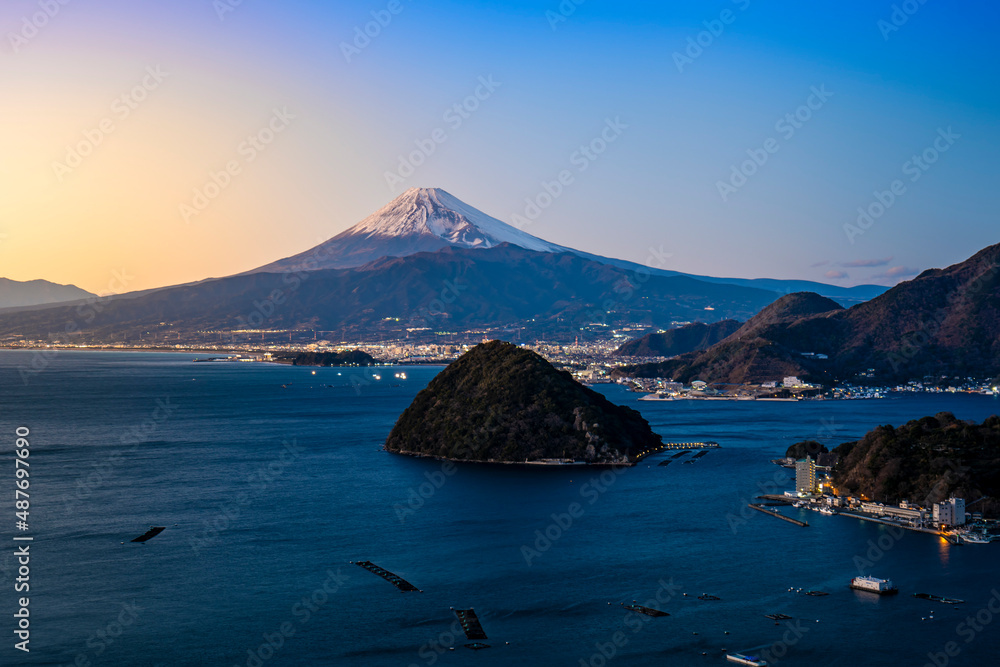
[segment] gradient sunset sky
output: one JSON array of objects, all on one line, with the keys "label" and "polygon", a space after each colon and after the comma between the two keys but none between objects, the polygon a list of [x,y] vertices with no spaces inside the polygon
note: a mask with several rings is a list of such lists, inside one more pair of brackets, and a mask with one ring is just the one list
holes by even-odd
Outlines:
[{"label": "gradient sunset sky", "polygon": [[[439,187],[503,221],[528,220],[528,207],[563,170],[573,178],[523,229],[544,239],[590,252],[647,263],[652,248],[672,256],[660,267],[711,275],[810,279],[839,284],[893,284],[926,268],[950,265],[1000,240],[997,223],[1000,132],[997,4],[860,0],[820,3],[735,0],[700,2],[538,2],[173,0],[127,1],[5,0],[0,6],[0,276],[21,280],[42,278],[106,294],[124,272],[129,291],[232,274],[305,250],[351,226],[409,187]],[[386,175],[428,140],[436,147],[402,182],[388,183]],[[858,226],[859,206],[878,214]],[[604,151],[587,158],[579,149],[591,145]]]}]

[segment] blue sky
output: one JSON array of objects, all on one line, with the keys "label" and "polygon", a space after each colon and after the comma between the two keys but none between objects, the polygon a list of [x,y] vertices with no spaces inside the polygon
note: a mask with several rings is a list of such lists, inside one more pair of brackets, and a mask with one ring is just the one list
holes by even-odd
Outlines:
[{"label": "blue sky", "polygon": [[[130,266],[139,288],[233,273],[300,251],[347,228],[409,186],[441,187],[472,205],[549,241],[645,263],[652,247],[672,255],[664,268],[715,275],[814,279],[847,285],[868,282],[892,284],[926,268],[952,264],[996,241],[998,119],[997,32],[1000,9],[989,3],[881,2],[796,3],[749,0],[686,3],[365,1],[345,3],[208,0],[69,3],[17,49],[10,38],[40,6],[35,2],[13,0],[0,9],[0,25],[6,34],[0,83],[15,93],[5,104],[6,206],[0,204],[0,261],[11,279],[47,278],[99,290],[111,267]],[[50,167],[101,116],[110,101],[155,62],[171,74],[69,179],[54,181]],[[258,129],[279,106],[295,116],[288,129],[193,219],[177,212],[235,152],[243,136]],[[547,193],[564,170],[573,177],[550,201]],[[25,123],[37,128],[30,142],[14,136]],[[21,185],[37,168],[46,174]]]}]

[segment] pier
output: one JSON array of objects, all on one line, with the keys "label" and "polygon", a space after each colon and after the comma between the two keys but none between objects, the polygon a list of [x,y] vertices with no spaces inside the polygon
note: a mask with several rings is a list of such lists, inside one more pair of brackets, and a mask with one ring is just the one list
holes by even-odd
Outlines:
[{"label": "pier", "polygon": [[719,448],[720,446],[718,442],[710,441],[705,441],[701,442],[678,442],[666,443],[663,445],[663,449],[707,449]]},{"label": "pier", "polygon": [[353,563],[379,576],[393,584],[400,590],[405,592],[410,591],[415,591],[420,592],[420,590],[410,583],[397,575],[382,568],[369,561],[361,561]]},{"label": "pier", "polygon": [[756,510],[802,527],[808,527],[808,522],[800,521],[783,515],[776,511],[770,510],[758,504],[750,503],[749,507]]},{"label": "pier", "polygon": [[468,640],[482,640],[488,638],[473,608],[467,609],[456,609],[452,608],[460,623]]}]

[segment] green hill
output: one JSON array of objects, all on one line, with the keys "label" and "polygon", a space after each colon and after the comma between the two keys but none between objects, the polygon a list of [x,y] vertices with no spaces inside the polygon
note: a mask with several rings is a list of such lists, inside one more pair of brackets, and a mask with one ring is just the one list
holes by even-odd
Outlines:
[{"label": "green hill", "polygon": [[858,441],[842,444],[833,450],[840,458],[834,470],[834,485],[843,493],[863,496],[879,502],[894,503],[905,500],[924,506],[955,496],[964,498],[970,503],[986,496],[991,498],[978,504],[974,510],[996,515],[1000,512],[1000,438],[1000,416],[991,416],[981,424],[958,420],[951,413],[944,412],[912,421],[897,428],[887,425],[875,428]]},{"label": "green hill", "polygon": [[559,371],[539,355],[509,343],[494,341],[476,346],[440,372],[403,412],[384,445],[391,452],[479,462],[527,462],[559,458],[593,464],[633,464],[639,454],[662,443],[638,411],[611,403],[604,396],[576,382],[567,371]]}]

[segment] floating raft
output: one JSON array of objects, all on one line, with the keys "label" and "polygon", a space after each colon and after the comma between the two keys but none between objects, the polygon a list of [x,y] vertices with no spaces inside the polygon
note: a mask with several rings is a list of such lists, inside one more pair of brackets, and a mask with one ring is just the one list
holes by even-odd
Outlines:
[{"label": "floating raft", "polygon": [[669,465],[672,461],[672,459],[668,459],[659,463],[658,466],[665,466]]},{"label": "floating raft", "polygon": [[397,575],[382,568],[369,561],[361,561],[353,563],[383,578],[393,584],[400,590],[405,592],[410,591],[420,591],[415,586]]},{"label": "floating raft", "polygon": [[151,526],[149,530],[145,533],[130,541],[140,543],[147,541],[162,532],[167,527],[161,526]]},{"label": "floating raft", "polygon": [[933,601],[941,602],[947,604],[955,604],[964,603],[964,600],[952,598],[949,598],[932,594],[924,593],[915,593],[912,597]]},{"label": "floating raft", "polygon": [[812,596],[827,596],[828,594],[827,592],[821,591],[815,591],[809,590],[811,591],[806,591],[802,594]]},{"label": "floating raft", "polygon": [[690,450],[683,450],[685,451],[676,452],[678,453],[674,454],[672,458],[675,459],[680,457],[688,453],[690,453]]},{"label": "floating raft", "polygon": [[636,604],[625,604],[623,602],[621,606],[628,610],[640,613],[652,617],[662,617],[669,616],[669,613],[656,609]]},{"label": "floating raft", "polygon": [[701,450],[693,455],[692,458],[695,459],[705,456],[708,452],[707,450]]},{"label": "floating raft", "polygon": [[465,644],[464,647],[474,650],[480,650],[492,647],[491,645],[480,642],[472,642],[474,643]]},{"label": "floating raft", "polygon": [[792,617],[784,614],[778,613],[768,614],[764,616],[775,621],[788,620],[792,619]]},{"label": "floating raft", "polygon": [[699,596],[698,597],[699,600],[704,600],[709,601],[716,600],[720,600],[721,598],[717,596],[706,593]]},{"label": "floating raft", "polygon": [[462,626],[467,638],[471,640],[483,640],[488,638],[474,610],[475,609],[453,609],[454,612]]}]

